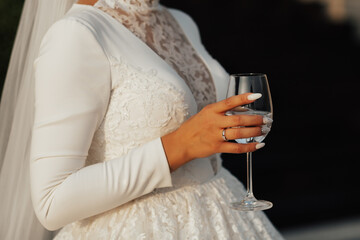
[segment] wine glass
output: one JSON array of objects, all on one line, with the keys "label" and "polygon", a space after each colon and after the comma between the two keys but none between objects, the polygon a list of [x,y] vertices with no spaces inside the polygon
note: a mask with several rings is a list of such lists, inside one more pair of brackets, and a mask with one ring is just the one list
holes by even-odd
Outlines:
[{"label": "wine glass", "polygon": [[[262,142],[265,138],[271,127],[273,112],[271,96],[266,74],[259,73],[244,73],[242,74],[234,74],[230,75],[230,80],[228,88],[227,97],[251,92],[252,93],[261,93],[262,97],[252,103],[245,105],[236,107],[226,113],[226,115],[261,115],[267,119],[266,124],[262,126],[263,135],[262,136],[247,138],[236,139],[235,141],[242,144],[254,142]],[[247,152],[247,193],[243,201],[231,203],[231,208],[243,211],[250,211],[265,210],[270,208],[274,205],[271,202],[263,200],[257,200],[253,194],[252,171],[252,152]]]}]

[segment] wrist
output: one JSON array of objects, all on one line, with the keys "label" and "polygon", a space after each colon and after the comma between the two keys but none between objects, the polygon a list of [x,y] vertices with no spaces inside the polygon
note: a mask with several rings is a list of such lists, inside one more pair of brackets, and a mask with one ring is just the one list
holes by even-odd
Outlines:
[{"label": "wrist", "polygon": [[179,134],[178,130],[177,130],[162,137],[161,138],[165,154],[166,155],[169,166],[171,172],[174,171],[181,166],[190,160],[190,158],[188,155],[187,151],[186,142],[184,141],[183,140]]}]

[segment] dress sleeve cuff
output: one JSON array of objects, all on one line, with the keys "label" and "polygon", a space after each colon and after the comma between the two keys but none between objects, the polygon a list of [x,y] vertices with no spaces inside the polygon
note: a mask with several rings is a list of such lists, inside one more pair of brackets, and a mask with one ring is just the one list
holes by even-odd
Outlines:
[{"label": "dress sleeve cuff", "polygon": [[150,149],[153,149],[154,159],[158,160],[157,161],[155,166],[157,166],[157,171],[161,179],[158,186],[156,187],[159,188],[172,187],[172,180],[169,166],[168,162],[162,143],[161,139],[160,137],[155,139],[148,143],[149,145],[150,143]]}]

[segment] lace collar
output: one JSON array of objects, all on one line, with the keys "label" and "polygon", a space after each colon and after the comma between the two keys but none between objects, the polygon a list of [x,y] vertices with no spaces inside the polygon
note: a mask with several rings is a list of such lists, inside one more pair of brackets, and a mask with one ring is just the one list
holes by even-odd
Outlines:
[{"label": "lace collar", "polygon": [[93,6],[100,7],[108,7],[114,9],[120,8],[121,9],[127,12],[147,12],[155,10],[159,8],[159,0],[100,0]]}]

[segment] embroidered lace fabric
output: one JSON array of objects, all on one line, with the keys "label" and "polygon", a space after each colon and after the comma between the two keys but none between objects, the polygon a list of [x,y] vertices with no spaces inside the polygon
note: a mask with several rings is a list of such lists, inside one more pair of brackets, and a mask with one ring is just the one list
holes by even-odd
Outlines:
[{"label": "embroidered lace fabric", "polygon": [[100,127],[95,133],[86,163],[86,165],[91,165],[100,161],[104,161],[118,157],[125,154],[130,150],[152,140],[158,136],[163,136],[175,130],[188,117],[187,106],[184,102],[184,93],[180,90],[175,88],[170,84],[157,77],[156,71],[144,71],[128,64],[124,61],[111,56],[111,68],[113,79],[113,89],[111,95],[111,100],[108,107],[107,113]]},{"label": "embroidered lace fabric", "polygon": [[[237,212],[228,207],[228,202],[245,196],[245,188],[223,168],[212,180],[204,184],[195,186],[189,186],[165,193],[150,194],[101,215],[97,218],[93,218],[77,222],[67,226],[57,235],[56,240],[75,239],[141,239],[188,240],[192,239],[215,240],[265,240],[274,239],[279,240],[283,239],[262,212]],[[231,189],[236,189],[236,192]]]},{"label": "embroidered lace fabric", "polygon": [[105,0],[99,0],[95,6],[107,13],[120,22],[151,48],[155,52],[167,62],[185,81],[189,87],[197,103],[199,111],[205,106],[216,101],[215,91],[215,87],[209,71],[204,63],[193,48],[180,27],[175,20],[167,10],[159,5],[159,0]]}]

